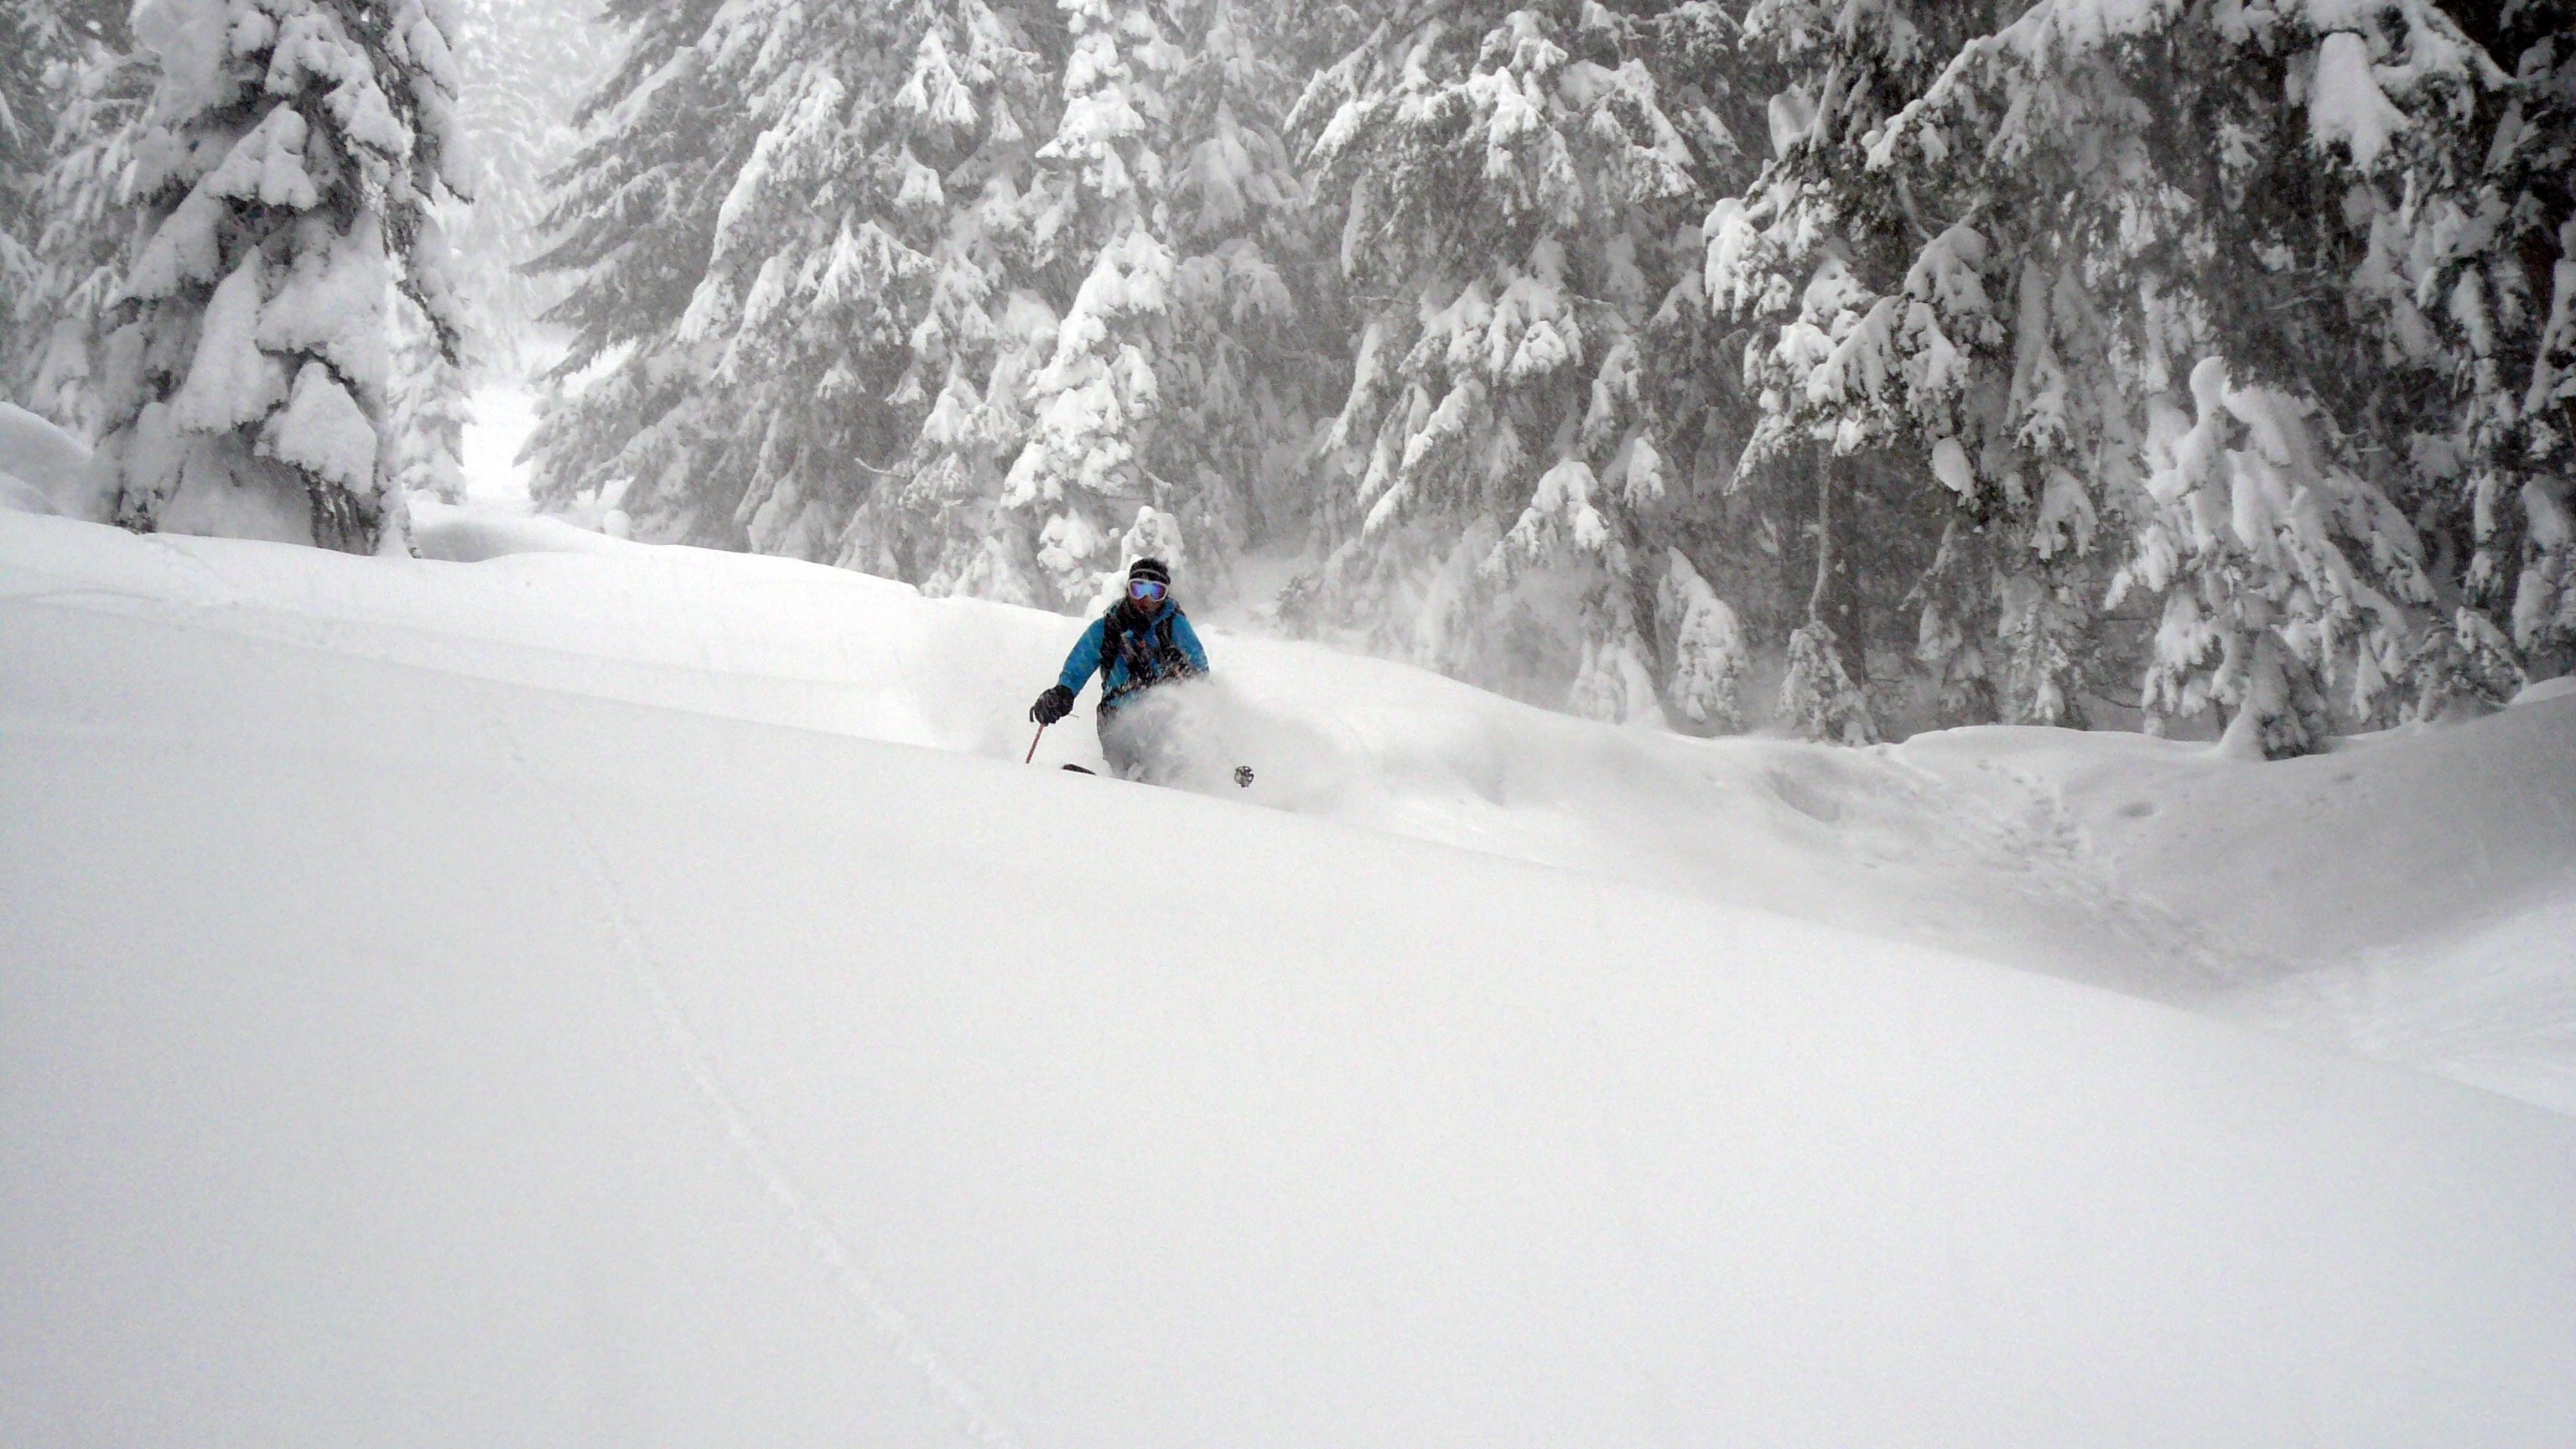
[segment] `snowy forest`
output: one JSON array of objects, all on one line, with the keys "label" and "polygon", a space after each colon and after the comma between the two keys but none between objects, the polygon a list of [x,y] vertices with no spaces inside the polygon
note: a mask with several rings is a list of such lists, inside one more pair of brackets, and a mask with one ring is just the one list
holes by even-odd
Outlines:
[{"label": "snowy forest", "polygon": [[1389,0],[1344,4],[1187,0],[0,0],[0,393],[95,445],[88,510],[127,529],[285,539],[360,553],[405,553],[411,500],[459,493],[461,438],[479,388],[524,385],[540,398],[526,457],[539,506],[616,508],[637,537],[834,563],[949,594],[1085,612],[1141,553],[1171,560],[1188,595],[1246,597],[1283,631],[1413,662],[1550,708],[1706,735],[1764,724],[1857,744],[1944,724],[2037,723],[2199,735],[2279,759],[2343,733],[2495,702],[2576,668],[2576,13],[2571,0]]},{"label": "snowy forest", "polygon": [[2576,1447],[2576,0],[0,0],[0,1444],[1528,1448]]}]

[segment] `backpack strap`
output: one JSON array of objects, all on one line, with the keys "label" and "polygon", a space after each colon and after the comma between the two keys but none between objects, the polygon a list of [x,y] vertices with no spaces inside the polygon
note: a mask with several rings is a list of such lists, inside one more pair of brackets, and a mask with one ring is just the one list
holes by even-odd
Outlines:
[{"label": "backpack strap", "polygon": [[[1134,644],[1139,634],[1129,628],[1132,615],[1123,599],[1104,614],[1099,669],[1103,691],[1103,708],[1114,707],[1117,701],[1146,687],[1187,672],[1186,661],[1174,642],[1173,627],[1179,609],[1169,603],[1142,632],[1143,642]],[[1109,675],[1112,664],[1123,658],[1129,667],[1126,687],[1113,696],[1109,694]]]},{"label": "backpack strap", "polygon": [[1096,669],[1101,681],[1105,698],[1111,667],[1121,656],[1125,631],[1121,605],[1113,604],[1101,618],[1102,636]]},{"label": "backpack strap", "polygon": [[1158,613],[1154,634],[1158,680],[1184,678],[1195,672],[1185,653],[1178,648],[1174,638],[1174,626],[1181,613],[1176,603],[1169,603]]},{"label": "backpack strap", "polygon": [[[1124,600],[1112,605],[1104,614],[1102,621],[1103,632],[1098,667],[1103,693],[1102,707],[1109,707],[1115,702],[1109,692],[1111,669],[1127,655],[1128,618]],[[1131,660],[1129,674],[1132,682],[1135,671]]]}]

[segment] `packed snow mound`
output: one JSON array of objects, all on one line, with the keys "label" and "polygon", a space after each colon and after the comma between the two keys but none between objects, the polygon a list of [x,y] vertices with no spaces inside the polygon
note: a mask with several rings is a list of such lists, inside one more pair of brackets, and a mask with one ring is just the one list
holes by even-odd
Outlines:
[{"label": "packed snow mound", "polygon": [[71,435],[42,418],[15,405],[0,400],[0,511],[90,517],[96,510],[87,476],[90,451]]},{"label": "packed snow mound", "polygon": [[410,503],[415,551],[424,559],[452,562],[480,562],[516,554],[549,553],[596,554],[636,553],[649,547],[583,528],[555,517],[443,503],[431,498],[416,498]]},{"label": "packed snow mound", "polygon": [[[1190,787],[1222,797],[1919,943],[2234,1017],[2575,1108],[2576,1018],[2576,947],[2534,931],[2519,993],[2543,1018],[2506,1022],[2493,1011],[2494,973],[2463,968],[2473,941],[2576,896],[2576,699],[2534,690],[2527,704],[2463,726],[2372,737],[2307,760],[2267,765],[2143,736],[2000,728],[1921,735],[1901,746],[1853,751],[1762,739],[1701,740],[1599,725],[1519,705],[1424,671],[1309,645],[1205,630],[1217,674],[1162,702],[1189,715]],[[126,535],[34,520],[0,536],[0,562],[39,590],[70,590],[110,607],[469,676],[1018,762],[1032,745],[1027,702],[1056,675],[1081,621],[972,600],[925,599],[907,585],[788,560],[627,543],[545,519],[430,506],[416,529],[427,564],[369,563],[251,544]],[[1100,764],[1085,708],[1038,742],[1039,764]],[[2410,989],[2363,999],[2333,984],[2362,964]],[[2455,997],[2498,1034],[2490,1041],[2443,1025]],[[1250,791],[1232,784],[1235,764],[1255,767]]]},{"label": "packed snow mound", "polygon": [[[784,567],[720,567],[743,612],[709,616],[686,556],[404,565],[7,520],[0,541],[0,1098],[0,1442],[406,1442],[1369,1445],[2558,1443],[2576,1418],[2576,1122],[2452,1084],[1934,950],[1392,834],[866,736],[976,728],[858,684],[877,666],[988,665],[996,691],[1051,643],[1030,619]],[[1409,672],[1353,665],[1339,711],[1447,697]],[[1488,744],[1506,758],[1544,724],[1492,706]],[[561,623],[550,645],[488,637],[540,605]],[[600,654],[612,609],[576,603],[622,587],[628,657]]]}]

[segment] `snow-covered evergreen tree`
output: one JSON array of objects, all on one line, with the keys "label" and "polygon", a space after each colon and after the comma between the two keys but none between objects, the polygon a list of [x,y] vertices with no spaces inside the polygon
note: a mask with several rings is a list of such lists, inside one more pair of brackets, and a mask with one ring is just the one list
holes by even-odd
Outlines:
[{"label": "snow-covered evergreen tree", "polygon": [[[30,94],[7,103],[24,125],[8,163],[0,169],[0,266],[6,303],[0,303],[0,391],[83,437],[95,437],[103,422],[95,383],[106,309],[119,290],[125,236],[116,224],[129,200],[134,151],[153,74],[147,59],[131,52],[123,5],[94,0],[87,4],[32,5],[26,0],[0,0],[20,36],[20,61],[51,57]],[[31,107],[45,106],[51,135],[37,153]]]},{"label": "snow-covered evergreen tree", "polygon": [[138,175],[134,250],[107,350],[103,456],[116,470],[115,520],[127,527],[274,537],[361,553],[406,549],[407,530],[388,431],[386,301],[397,286],[423,311],[452,355],[458,336],[432,204],[453,183],[455,75],[438,10],[409,0],[150,0],[135,11],[135,34],[159,62]]},{"label": "snow-covered evergreen tree", "polygon": [[[2400,234],[2475,173],[2478,107],[2502,77],[2431,5],[2096,6],[2048,0],[1903,81],[1904,59],[1942,53],[1926,26],[1966,12],[1879,0],[1858,30],[1786,0],[1761,18],[1803,24],[1845,52],[1812,97],[1793,92],[1777,107],[1785,157],[1751,198],[1711,218],[1710,287],[1723,306],[1779,319],[1754,346],[1776,439],[1823,436],[1841,452],[1896,446],[1989,535],[1983,550],[1941,549],[1921,635],[1936,670],[1989,629],[2005,665],[1993,688],[2007,718],[2059,718],[2098,645],[2096,589],[2161,596],[2144,703],[2161,719],[2221,708],[2267,754],[2308,749],[2328,722],[2328,688],[2347,719],[2387,710],[2431,596],[2417,538],[2399,503],[2422,493],[2417,439],[2439,427],[2416,308],[2402,303]],[[1988,626],[1958,627],[1975,606],[1974,573],[1985,573]]]},{"label": "snow-covered evergreen tree", "polygon": [[1201,0],[1177,7],[1183,63],[1166,85],[1171,113],[1163,225],[1176,265],[1154,356],[1161,420],[1148,442],[1144,464],[1158,510],[1173,517],[1202,586],[1245,546],[1300,536],[1305,519],[1304,482],[1321,400],[1337,370],[1331,278],[1319,250],[1308,190],[1280,127],[1308,75],[1294,65],[1335,30],[1328,16],[1284,17],[1279,8],[1240,0]]},{"label": "snow-covered evergreen tree", "polygon": [[52,130],[52,114],[59,104],[50,92],[60,90],[59,69],[75,60],[76,48],[54,5],[38,0],[0,0],[0,285],[13,305],[0,314],[0,363],[11,361],[26,349],[17,336],[20,308],[14,304],[34,287],[36,276],[35,241],[40,220],[32,204]]},{"label": "snow-covered evergreen tree", "polygon": [[578,144],[571,118],[611,58],[609,28],[596,23],[589,0],[457,0],[456,58],[462,83],[459,114],[471,161],[472,204],[441,211],[456,257],[456,289],[468,304],[474,348],[467,370],[476,378],[515,379],[551,358],[540,319],[565,291],[561,277],[532,275],[520,269],[544,251],[545,178]]},{"label": "snow-covered evergreen tree", "polygon": [[[1202,583],[1242,544],[1256,488],[1291,465],[1316,369],[1300,351],[1301,285],[1285,263],[1302,195],[1271,119],[1290,79],[1229,0],[1172,5],[910,0],[869,8],[742,4],[695,12],[631,12],[636,49],[593,106],[593,140],[567,176],[555,218],[564,240],[549,262],[580,277],[561,313],[578,334],[561,376],[599,367],[554,407],[538,438],[542,496],[555,499],[628,480],[627,509],[649,533],[841,562],[909,578],[928,588],[1066,608],[1088,605],[1136,530],[1168,531]],[[622,210],[646,176],[662,207],[640,216]]]},{"label": "snow-covered evergreen tree", "polygon": [[[2380,719],[2403,702],[2401,683],[2434,599],[2421,541],[2406,510],[2440,486],[2436,441],[2456,428],[2405,281],[2404,232],[2470,188],[2487,150],[2473,119],[2503,77],[2436,7],[2390,4],[2360,17],[2337,5],[2289,4],[2267,24],[2183,23],[2139,36],[2147,67],[2130,66],[2169,117],[2222,142],[2192,206],[2151,222],[2171,260],[2144,270],[2140,302],[2112,315],[2156,367],[2131,374],[2162,387],[2133,426],[2147,468],[2130,557],[2114,583],[2163,595],[2145,699],[2158,718],[2222,708],[2238,747],[2276,757],[2314,749],[2335,722]],[[2188,405],[2169,404],[2177,378],[2188,388]]]},{"label": "snow-covered evergreen tree", "polygon": [[1697,598],[1689,560],[1652,540],[1657,519],[1693,480],[1678,474],[1644,363],[1647,326],[1695,259],[1689,241],[1724,137],[1697,109],[1668,110],[1677,88],[1656,70],[1695,32],[1724,26],[1718,7],[1492,4],[1381,7],[1374,32],[1311,85],[1298,114],[1342,225],[1341,269],[1352,293],[1368,298],[1350,389],[1325,445],[1338,464],[1317,513],[1330,556],[1296,594],[1309,623],[1348,628],[1434,667],[1605,719],[1648,720],[1733,717],[1726,689],[1742,661],[1714,654],[1741,639],[1732,628],[1659,628],[1658,596]]},{"label": "snow-covered evergreen tree", "polygon": [[553,314],[576,334],[560,379],[597,366],[599,374],[559,398],[535,440],[541,499],[625,484],[625,507],[648,534],[914,573],[920,544],[904,532],[907,462],[933,409],[970,410],[951,387],[1009,325],[1030,329],[998,287],[1040,93],[1040,65],[1021,9],[974,0],[912,0],[887,6],[709,5],[611,7],[630,35],[628,55],[584,111],[590,139],[565,173],[549,224],[562,238],[544,264],[576,275],[575,291]]},{"label": "snow-covered evergreen tree", "polygon": [[2437,558],[2451,561],[2435,580],[2448,607],[2417,654],[2421,704],[2429,710],[2456,693],[2500,698],[2526,679],[2576,672],[2576,4],[2565,0],[2511,0],[2493,13],[2493,31],[2478,36],[2515,78],[2473,140],[2486,137],[2485,162],[2471,194],[2441,193],[2385,219],[2386,285],[2412,288],[2389,305],[2411,308],[2441,341],[2462,407],[2455,436],[2416,450],[2421,468],[2448,486],[2415,513]]},{"label": "snow-covered evergreen tree", "polygon": [[930,402],[911,441],[900,487],[880,490],[881,508],[854,524],[843,554],[845,561],[910,578],[932,594],[968,594],[1030,605],[1040,602],[1031,541],[1001,513],[1006,476],[1028,435],[1027,382],[1048,360],[1060,318],[1033,275],[1027,204],[1039,147],[1059,101],[1049,88],[1063,43],[1060,30],[1003,29],[999,18],[925,30],[895,104],[921,138],[918,151],[943,200],[926,250],[931,260],[923,316],[910,333],[911,363],[896,392]]},{"label": "snow-covered evergreen tree", "polygon": [[391,348],[388,420],[394,483],[405,496],[428,494],[451,504],[464,497],[463,434],[471,416],[464,365],[441,342],[436,329],[409,300],[397,294],[390,302]]},{"label": "snow-covered evergreen tree", "polygon": [[83,101],[84,75],[121,40],[123,8],[100,0],[0,0],[0,380],[30,369],[29,355],[41,350],[51,310],[44,305],[54,289],[42,253],[50,217],[61,198],[48,183],[54,155]]},{"label": "snow-covered evergreen tree", "polygon": [[[1318,287],[1308,258],[1305,196],[1275,119],[1301,77],[1290,65],[1336,17],[1221,1],[1061,0],[1060,110],[1034,156],[1013,249],[994,290],[1010,300],[990,381],[980,390],[959,378],[924,434],[919,476],[944,480],[955,507],[947,551],[974,566],[927,570],[923,583],[1076,609],[1089,607],[1139,551],[1160,551],[1200,589],[1220,584],[1236,551],[1298,513],[1295,491],[1317,382],[1332,371],[1329,335],[1314,328]],[[987,492],[994,460],[1006,464],[997,493]],[[957,531],[987,518],[995,525],[978,537]]]},{"label": "snow-covered evergreen tree", "polygon": [[[2554,678],[2576,673],[2576,5],[2566,0],[2513,0],[2504,10],[2508,36],[2517,44],[2516,77],[2525,89],[2525,135],[2515,139],[2516,188],[2506,198],[2516,224],[2508,234],[2531,294],[2530,360],[2524,369],[2503,373],[2522,389],[2516,413],[2526,433],[2519,446],[2529,465],[2522,476],[2523,537],[2509,616],[2512,634],[2532,677]],[[2493,558],[2500,542],[2492,533],[2480,542]]]},{"label": "snow-covered evergreen tree", "polygon": [[1054,313],[1053,330],[1011,363],[1026,397],[997,512],[1012,556],[1027,559],[1026,581],[989,580],[991,591],[1060,607],[1087,608],[1151,536],[1200,588],[1216,583],[1252,531],[1262,501],[1298,463],[1316,369],[1302,324],[1313,303],[1302,267],[1303,191],[1275,122],[1294,80],[1281,63],[1294,50],[1276,16],[1229,0],[1060,0],[1066,31],[1057,124],[1038,149],[1021,210],[1026,244],[1011,284],[1029,318]]},{"label": "snow-covered evergreen tree", "polygon": [[1715,593],[1679,548],[1668,548],[1664,571],[1656,590],[1655,617],[1664,656],[1677,662],[1672,676],[1666,683],[1665,698],[1676,725],[1723,733],[1738,732],[1745,724],[1739,696],[1740,678],[1748,660],[1747,644],[1735,611]]},{"label": "snow-covered evergreen tree", "polygon": [[1030,432],[1006,479],[1003,507],[1034,540],[1041,599],[1056,607],[1086,607],[1119,564],[1119,539],[1154,496],[1143,456],[1162,408],[1155,344],[1170,310],[1176,256],[1161,232],[1171,107],[1164,88],[1181,57],[1149,0],[1060,0],[1068,28],[1062,111],[1054,133],[1039,149],[1028,202],[1032,266],[1043,272],[1078,276],[1046,361],[1027,378]]},{"label": "snow-covered evergreen tree", "polygon": [[[736,515],[755,549],[823,560],[901,545],[901,536],[852,535],[852,520],[909,456],[929,400],[914,359],[916,337],[936,306],[937,249],[950,233],[948,186],[974,187],[978,166],[1010,171],[1020,164],[1010,92],[1027,87],[1034,61],[1021,34],[997,11],[971,4],[885,8],[870,23],[906,22],[893,29],[787,43],[793,8],[752,36],[719,42],[781,58],[776,74],[752,70],[751,91],[776,118],[753,148],[719,216],[713,258],[681,330],[698,321],[726,344],[715,360],[711,391],[731,399],[740,419],[735,453],[751,480]],[[972,120],[953,110],[960,92],[944,89],[939,102],[916,108],[914,83],[927,103],[944,55],[956,57]],[[986,153],[981,122],[1001,127],[997,153]],[[842,55],[829,72],[816,68],[816,55]]]},{"label": "snow-covered evergreen tree", "polygon": [[[1816,469],[1816,589],[1784,687],[1802,698],[1841,698],[1887,611],[1855,607],[1849,574],[1890,572],[1889,532],[1939,536],[1912,596],[1920,605],[1915,656],[1928,669],[1947,718],[2069,720],[2100,574],[2092,560],[2094,440],[2069,418],[2049,328],[2031,328],[2027,358],[1999,358],[1995,307],[2042,299],[2050,260],[2025,257],[2026,288],[1988,276],[1999,250],[1971,228],[1944,226],[1914,192],[1871,172],[1869,148],[1972,39],[2007,19],[2021,5],[1888,0],[1849,4],[1761,0],[1746,17],[1749,36],[1775,53],[1790,79],[1768,108],[1774,160],[1744,198],[1721,201],[1709,221],[1708,294],[1723,312],[1761,319],[1745,363],[1763,413],[1739,466],[1741,479]],[[1893,472],[1932,484],[1869,529],[1851,506],[1864,486]],[[2000,203],[1988,214],[2011,226],[2015,208]],[[1807,440],[1825,444],[1829,461],[1818,466]]]}]

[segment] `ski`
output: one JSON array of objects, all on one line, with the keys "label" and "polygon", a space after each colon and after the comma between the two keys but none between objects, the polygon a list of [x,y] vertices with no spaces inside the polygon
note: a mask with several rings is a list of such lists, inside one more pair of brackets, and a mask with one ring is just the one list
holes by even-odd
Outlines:
[{"label": "ski", "polygon": [[[1232,780],[1238,787],[1248,789],[1254,783],[1255,775],[1253,768],[1248,765],[1238,765],[1232,773]],[[1060,766],[1065,771],[1095,776],[1101,773],[1088,767],[1070,763]]]}]

